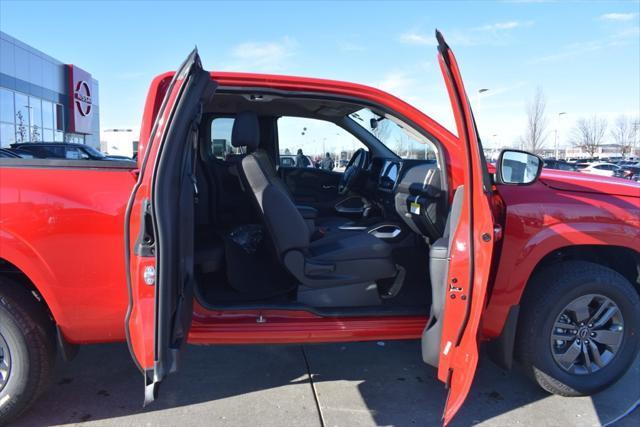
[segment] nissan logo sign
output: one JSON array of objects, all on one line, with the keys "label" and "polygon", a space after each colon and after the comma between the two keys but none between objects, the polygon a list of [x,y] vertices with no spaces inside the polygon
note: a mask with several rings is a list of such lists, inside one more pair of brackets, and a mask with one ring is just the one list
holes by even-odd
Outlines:
[{"label": "nissan logo sign", "polygon": [[75,103],[78,112],[83,116],[88,116],[91,111],[91,92],[89,84],[86,81],[82,80],[77,82],[74,92]]}]

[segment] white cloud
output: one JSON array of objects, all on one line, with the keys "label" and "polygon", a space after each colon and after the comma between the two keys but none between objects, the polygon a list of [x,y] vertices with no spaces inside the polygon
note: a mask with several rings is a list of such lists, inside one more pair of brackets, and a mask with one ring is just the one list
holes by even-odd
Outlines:
[{"label": "white cloud", "polygon": [[407,44],[429,46],[433,46],[438,45],[436,41],[435,36],[428,36],[424,34],[414,31],[409,31],[400,35],[399,40],[403,43]]},{"label": "white cloud", "polygon": [[628,21],[633,20],[636,16],[638,14],[632,13],[608,13],[600,16],[600,20],[611,21],[619,22],[622,21]]},{"label": "white cloud", "polygon": [[[509,39],[504,34],[515,29],[529,27],[533,25],[534,21],[525,21],[512,20],[508,21],[492,23],[477,27],[462,29],[445,30],[445,37],[451,46],[499,45],[507,43]],[[424,46],[436,46],[437,42],[435,36],[430,36],[418,31],[412,30],[401,34],[399,38],[400,43]]]},{"label": "white cloud", "polygon": [[592,52],[616,46],[625,46],[631,43],[637,43],[640,32],[640,27],[629,27],[616,32],[603,39],[573,43],[563,46],[558,52],[553,54],[532,59],[529,63],[543,63],[552,62],[565,59],[577,57],[583,54]]},{"label": "white cloud", "polygon": [[388,73],[379,81],[373,84],[374,86],[380,89],[397,95],[403,93],[407,89],[411,87],[414,83],[414,79],[410,77],[408,73],[401,71],[393,71]]},{"label": "white cloud", "polygon": [[278,71],[283,69],[286,65],[287,59],[294,55],[297,44],[296,40],[286,37],[279,41],[257,42],[253,41],[240,43],[232,48],[231,55],[236,64],[227,68],[266,71]]},{"label": "white cloud", "polygon": [[510,21],[500,22],[484,25],[480,27],[475,28],[475,30],[484,31],[504,31],[522,27],[528,27],[533,25],[533,21],[521,21],[514,20]]}]

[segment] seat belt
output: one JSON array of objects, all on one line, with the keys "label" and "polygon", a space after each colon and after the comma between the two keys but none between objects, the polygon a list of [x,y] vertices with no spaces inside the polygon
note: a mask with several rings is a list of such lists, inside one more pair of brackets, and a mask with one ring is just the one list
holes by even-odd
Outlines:
[{"label": "seat belt", "polygon": [[192,139],[192,150],[191,166],[190,175],[193,186],[194,194],[194,204],[198,204],[198,195],[199,195],[197,179],[197,169],[198,149],[199,127],[202,115],[203,106],[201,102],[199,105],[199,110],[195,118],[191,121],[190,132]]}]

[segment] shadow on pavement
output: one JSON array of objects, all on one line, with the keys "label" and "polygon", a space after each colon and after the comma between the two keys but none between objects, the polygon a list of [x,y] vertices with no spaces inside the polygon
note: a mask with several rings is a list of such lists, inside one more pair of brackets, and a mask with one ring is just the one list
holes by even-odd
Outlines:
[{"label": "shadow on pavement", "polygon": [[[120,344],[86,346],[72,363],[60,363],[52,385],[31,410],[17,421],[16,425],[26,426],[80,423],[106,425],[306,425],[321,425],[306,365],[306,356],[326,426],[345,425],[435,425],[439,423],[445,398],[444,386],[436,379],[436,371],[422,363],[418,341],[395,342],[306,345],[275,346],[271,345],[190,347],[185,352],[182,372],[169,378],[161,387],[159,399],[147,408],[142,408],[143,378],[131,361],[126,345]],[[506,373],[483,357],[470,395],[453,424],[462,426],[474,424],[497,425],[590,425],[605,424],[627,410],[640,396],[640,358],[626,378],[606,391],[591,398],[563,398],[546,394],[516,370]],[[618,425],[633,425],[640,421],[640,414],[637,410]]]}]

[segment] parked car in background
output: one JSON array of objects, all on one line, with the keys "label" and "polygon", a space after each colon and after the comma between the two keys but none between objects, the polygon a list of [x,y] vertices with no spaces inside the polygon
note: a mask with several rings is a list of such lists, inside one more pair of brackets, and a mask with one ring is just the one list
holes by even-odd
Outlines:
[{"label": "parked car in background", "polygon": [[636,163],[630,165],[620,166],[618,170],[616,171],[614,176],[626,179],[633,179],[633,177],[640,174],[640,163]]},{"label": "parked car in background", "polygon": [[626,166],[634,166],[639,163],[640,163],[640,161],[632,160],[622,160],[624,161],[615,162],[615,164],[621,167]]},{"label": "parked car in background", "polygon": [[117,160],[123,160],[122,156],[108,156],[92,147],[84,144],[52,142],[35,142],[31,143],[16,143],[11,145],[12,150],[29,153],[35,158],[44,159],[90,160],[106,161]]},{"label": "parked car in background", "polygon": [[348,160],[346,159],[342,159],[336,162],[336,166],[334,167],[334,171],[339,172],[344,172],[348,164]]},{"label": "parked car in background", "polygon": [[[278,157],[280,157],[280,167],[296,167],[296,155],[282,154]],[[311,168],[315,168],[315,164],[311,158],[311,157],[305,155],[304,160],[305,164],[304,167]]]},{"label": "parked car in background", "polygon": [[0,158],[19,158],[21,157],[17,154],[8,149],[0,148]]},{"label": "parked car in background", "polygon": [[601,162],[597,163],[591,163],[584,167],[579,169],[580,172],[594,174],[602,176],[613,177],[620,168],[616,165],[611,163],[606,163]]},{"label": "parked car in background", "polygon": [[562,160],[546,159],[544,162],[544,167],[550,169],[562,170],[569,171],[577,171],[578,169],[575,163],[571,163]]},{"label": "parked car in background", "polygon": [[21,158],[30,159],[34,158],[34,155],[27,151],[19,149],[8,148],[2,148],[4,149],[0,149],[0,158]]}]

